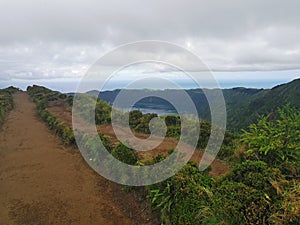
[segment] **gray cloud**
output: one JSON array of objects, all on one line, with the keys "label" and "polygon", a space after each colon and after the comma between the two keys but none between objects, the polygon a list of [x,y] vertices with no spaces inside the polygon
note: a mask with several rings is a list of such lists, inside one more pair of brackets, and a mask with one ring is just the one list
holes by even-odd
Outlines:
[{"label": "gray cloud", "polygon": [[[28,0],[19,1],[15,0],[1,0],[0,5],[0,79],[46,79],[62,77],[81,77],[90,64],[111,48],[123,43],[151,39],[169,41],[186,47],[197,54],[213,69],[219,71],[236,71],[300,69],[300,1],[296,0],[281,1],[277,0],[259,0],[245,1],[231,0],[219,1],[215,0],[209,1],[192,0],[188,1],[172,0],[158,1],[142,1],[138,0],[122,1],[85,0],[85,1],[58,0],[50,1]],[[145,54],[145,48],[129,54]]]}]

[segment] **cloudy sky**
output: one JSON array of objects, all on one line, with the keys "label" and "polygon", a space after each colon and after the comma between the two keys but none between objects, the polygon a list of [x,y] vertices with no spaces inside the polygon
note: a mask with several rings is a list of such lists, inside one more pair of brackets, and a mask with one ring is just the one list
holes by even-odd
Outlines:
[{"label": "cloudy sky", "polygon": [[[300,0],[294,0],[244,0],[212,0],[208,1],[194,0],[183,1],[175,0],[134,1],[72,0],[0,0],[0,88],[10,84],[22,87],[35,83],[46,84],[52,88],[64,91],[70,91],[76,89],[76,84],[94,62],[107,52],[121,44],[144,40],[160,40],[170,42],[185,47],[198,55],[214,72],[216,77],[223,86],[242,85],[247,86],[268,87],[278,83],[289,81],[300,76]],[[141,49],[131,54],[138,54],[143,55],[147,49]]]}]

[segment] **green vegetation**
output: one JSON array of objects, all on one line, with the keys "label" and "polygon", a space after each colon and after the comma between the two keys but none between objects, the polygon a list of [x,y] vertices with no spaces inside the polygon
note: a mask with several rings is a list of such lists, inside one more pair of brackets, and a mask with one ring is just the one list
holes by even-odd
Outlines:
[{"label": "green vegetation", "polygon": [[[298,224],[300,220],[300,207],[299,202],[300,198],[299,165],[299,132],[300,128],[299,111],[286,105],[278,110],[281,119],[270,120],[266,117],[262,117],[257,124],[251,124],[248,131],[244,131],[240,144],[240,148],[245,148],[243,155],[238,155],[238,159],[235,163],[231,172],[220,178],[216,179],[209,176],[207,172],[201,173],[196,166],[191,163],[187,165],[173,177],[162,183],[149,187],[149,195],[153,208],[160,210],[163,224]],[[237,153],[241,149],[235,149]]]},{"label": "green vegetation", "polygon": [[107,124],[111,123],[111,110],[112,110],[110,105],[109,105],[103,101],[99,99],[97,99],[97,101],[95,111],[95,120],[96,124]]},{"label": "green vegetation", "polygon": [[64,100],[67,99],[68,96],[65,94],[59,93],[61,92],[53,91],[51,90],[41,86],[34,85],[31,87],[30,85],[27,89],[28,94],[32,97],[34,101],[37,105],[38,109],[45,109],[50,101],[60,100]]},{"label": "green vegetation", "polygon": [[130,165],[136,165],[138,160],[136,153],[133,149],[131,149],[125,145],[121,143],[120,143],[113,149],[111,153],[114,157],[120,161]]},{"label": "green vegetation", "polygon": [[291,106],[300,109],[300,79],[297,79],[289,83],[280,85],[273,88],[272,89],[262,90],[257,93],[252,95],[249,99],[240,99],[239,104],[234,107],[230,107],[231,112],[228,112],[228,123],[231,129],[238,132],[249,125],[258,121],[257,115],[264,115],[277,116],[276,113],[277,108],[289,103]]},{"label": "green vegetation", "polygon": [[51,130],[59,136],[64,144],[70,145],[74,145],[76,144],[74,136],[73,131],[70,127],[66,125],[61,121],[56,118],[56,117],[46,110],[45,109],[41,109],[40,108],[39,113],[41,117],[46,123]]},{"label": "green vegetation", "polygon": [[8,88],[0,90],[0,125],[2,124],[5,117],[8,111],[12,110],[14,105],[13,104],[13,97],[12,95],[19,89],[12,87],[8,87]]},{"label": "green vegetation", "polygon": [[[246,129],[249,125],[258,121],[257,116],[260,115],[265,115],[276,112],[277,108],[288,103],[290,103],[292,107],[300,108],[300,79],[297,79],[291,82],[277,86],[271,89],[261,89],[243,88],[241,87],[222,90],[225,99],[227,112],[227,128],[232,132],[240,133],[241,129]],[[194,89],[190,90],[185,90],[193,101],[198,111],[200,117],[205,120],[210,121],[210,109],[204,92],[200,89]],[[121,90],[116,90],[112,91],[100,92],[100,98],[108,102],[112,102]],[[155,104],[163,106],[165,108],[170,109],[169,105],[158,99],[152,98],[151,104]],[[145,92],[148,90],[126,90],[128,96],[138,96],[141,92]],[[176,95],[177,92],[181,92],[183,90],[163,90],[164,94],[168,95]],[[213,96],[214,96],[216,90],[212,89],[205,90]],[[152,91],[153,95],[159,94],[162,90]],[[138,106],[148,105],[146,99],[143,103]]]},{"label": "green vegetation", "polygon": [[295,108],[288,106],[278,109],[279,119],[270,120],[270,116],[263,116],[257,124],[253,124],[249,126],[249,131],[245,131],[242,137],[242,141],[246,144],[249,157],[264,161],[270,166],[275,166],[281,169],[287,175],[296,177],[299,173],[300,157],[300,112]]},{"label": "green vegetation", "polygon": [[[95,96],[87,95],[89,94],[78,94],[77,97],[77,101],[80,102],[80,109],[78,108],[77,112],[85,121],[89,123],[93,122],[92,119],[92,113],[94,113],[95,118],[94,119],[97,125],[100,125],[107,124],[111,123],[111,115],[112,107],[106,103]],[[95,104],[96,101],[96,105],[93,107],[95,110],[94,112],[91,111],[91,107]]]},{"label": "green vegetation", "polygon": [[[147,134],[150,134],[149,123],[152,118],[158,117],[158,115],[154,113],[143,114],[140,110],[134,110],[129,113],[129,122],[130,128],[134,131]],[[166,137],[172,137],[178,140],[180,139],[182,126],[181,128],[180,116],[174,115],[161,116],[161,118],[165,120],[165,123],[167,127]],[[220,151],[217,157],[221,159],[229,158],[233,156],[235,147],[237,144],[236,142],[237,136],[230,132],[226,130],[224,141]],[[210,136],[211,128],[211,124],[206,121],[202,121],[197,125],[200,126],[200,133],[196,148],[205,149],[207,145]],[[195,129],[184,130],[188,134],[193,134],[195,131]],[[193,140],[189,140],[189,135],[187,135],[185,142],[189,143]],[[192,137],[195,135],[190,135]],[[196,123],[194,127],[196,127]]]},{"label": "green vegetation", "polygon": [[138,110],[134,110],[129,113],[129,124],[131,128],[132,129],[137,132],[148,134],[150,134],[149,123],[151,119],[157,117],[158,115],[154,113],[143,114],[142,112]]},{"label": "green vegetation", "polygon": [[[124,125],[127,126],[127,124],[123,124],[126,120],[123,118],[129,117],[129,125],[132,130],[139,133],[150,134],[150,129],[149,124],[152,119],[159,116],[155,113],[151,113],[143,114],[141,111],[137,110],[130,111],[129,113],[116,110],[117,115],[118,114],[116,122],[120,125]],[[197,148],[204,149],[206,148],[210,135],[211,129],[211,124],[206,121],[201,121],[200,123],[190,127],[196,127],[193,129],[188,129],[184,128],[186,133],[192,135],[186,135],[186,139],[184,141],[187,143],[193,143],[194,140],[188,140],[194,137],[193,133],[194,133],[197,125],[201,126],[200,127],[200,133],[197,145]],[[167,115],[159,117],[164,120],[167,127],[166,136],[175,138],[179,141],[181,134],[181,120],[180,116],[176,115]],[[103,101],[97,98],[95,113],[95,120],[97,125],[102,125],[111,123],[111,115],[112,107]],[[223,144],[217,158],[223,159],[233,157],[235,147],[237,144],[236,142],[237,136],[227,130],[225,133],[225,138]],[[82,113],[81,117],[85,119],[89,123],[91,118],[87,112],[90,110],[90,106],[95,100],[96,96],[92,95],[83,94],[79,96],[81,104],[80,109]]]},{"label": "green vegetation", "polygon": [[150,199],[152,207],[160,211],[163,224],[202,224],[206,224],[206,218],[201,218],[201,213],[207,213],[204,208],[204,206],[209,205],[211,196],[210,190],[214,179],[208,175],[207,171],[200,173],[198,167],[193,163],[190,162],[172,177],[161,183],[153,185],[149,188],[148,198]]},{"label": "green vegetation", "polygon": [[[285,224],[299,224],[300,218],[300,204],[299,159],[300,116],[299,109],[294,106],[286,105],[269,114],[261,116],[257,123],[253,123],[239,136],[226,131],[225,139],[218,157],[230,161],[233,170],[218,179],[209,175],[209,169],[201,173],[196,164],[190,162],[172,177],[163,182],[146,187],[147,196],[153,210],[160,212],[162,224],[184,225],[189,224],[209,224],[213,225],[220,224],[234,225],[239,224],[272,224],[276,225]],[[45,108],[51,99],[69,99],[68,96],[61,96],[57,93],[52,93],[42,88],[38,91],[29,88],[29,93],[37,104],[40,114],[50,128],[63,137],[66,144],[72,144],[71,131],[58,128],[60,126],[65,126],[51,115]],[[120,144],[113,146],[109,139],[100,134],[102,141],[110,153],[120,161],[139,166],[153,164],[165,159],[164,155],[159,155],[147,161],[139,162],[135,152],[127,145]],[[129,113],[131,130],[149,133],[149,122],[157,114],[143,114],[137,110]],[[178,138],[181,130],[180,118],[176,116],[165,116],[168,136]],[[201,121],[201,134],[198,147],[204,148],[210,135],[210,123]],[[96,164],[98,159],[98,152],[95,144],[96,140],[83,134],[84,141],[91,151],[89,156]],[[99,123],[110,123],[107,112],[112,109],[100,101],[98,108],[103,110],[98,120]],[[173,149],[169,149],[168,154],[172,153]],[[128,179],[121,174],[122,179]],[[113,166],[109,161],[108,166]]]},{"label": "green vegetation", "polygon": [[66,95],[59,92],[55,92],[51,90],[44,87],[34,85],[33,87],[28,87],[27,90],[28,94],[30,95],[37,106],[38,112],[42,119],[46,122],[47,126],[59,136],[64,144],[71,145],[76,145],[74,134],[72,129],[61,121],[59,120],[46,109],[46,108],[49,104],[49,102],[57,100],[69,101],[70,97]]}]

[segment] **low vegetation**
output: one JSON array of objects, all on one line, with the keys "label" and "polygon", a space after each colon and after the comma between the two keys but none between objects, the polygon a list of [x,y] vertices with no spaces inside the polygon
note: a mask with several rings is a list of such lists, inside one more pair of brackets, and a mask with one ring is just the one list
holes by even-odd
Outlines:
[{"label": "low vegetation", "polygon": [[[265,89],[245,88],[241,87],[226,89],[222,90],[226,104],[227,116],[227,128],[232,132],[240,133],[242,129],[244,129],[250,125],[257,122],[257,115],[266,115],[273,112],[274,113],[278,107],[289,103],[294,107],[300,108],[300,79],[296,79],[288,83],[276,86],[271,89]],[[200,89],[184,90],[190,96],[194,103],[199,114],[199,116],[205,120],[210,120],[210,112],[209,105],[204,92]],[[136,106],[140,107],[147,106],[149,102],[153,105],[158,105],[166,109],[172,110],[174,109],[169,103],[158,98],[145,98]],[[110,103],[112,103],[121,90],[115,90],[113,91],[108,91],[100,92],[100,98]],[[148,90],[130,89],[125,91],[128,96],[137,96],[145,94]],[[164,94],[169,95],[180,95],[181,90],[164,90]],[[152,90],[153,95],[161,95],[162,90]],[[213,97],[215,90],[211,89],[206,89],[206,93],[210,93]]]},{"label": "low vegetation", "polygon": [[0,89],[0,125],[2,124],[5,117],[8,112],[8,111],[12,110],[14,105],[13,102],[13,96],[12,96],[18,89],[13,87],[9,87],[5,89]]},{"label": "low vegetation", "polygon": [[38,86],[34,86],[32,87],[28,87],[27,90],[28,94],[30,95],[37,106],[38,112],[41,117],[45,122],[50,129],[60,137],[63,143],[71,145],[76,145],[75,139],[72,128],[71,128],[59,120],[46,109],[50,101],[61,100],[69,101],[70,97],[64,94],[58,93],[60,92],[55,92],[46,88]]},{"label": "low vegetation", "polygon": [[199,172],[197,166],[191,163],[187,165],[173,177],[166,181],[149,187],[149,195],[153,208],[160,210],[163,224],[298,224],[300,220],[300,207],[299,203],[300,197],[299,167],[300,163],[299,150],[300,114],[298,110],[286,106],[278,110],[280,118],[272,121],[269,117],[262,117],[257,124],[251,124],[248,131],[244,131],[239,147],[234,151],[240,151],[240,148],[245,148],[243,154],[238,155],[232,171],[218,179],[209,176],[207,172]]},{"label": "low vegetation", "polygon": [[[224,143],[218,157],[228,160],[232,166],[232,171],[219,178],[215,178],[209,175],[209,167],[205,172],[200,172],[196,164],[190,162],[186,165],[172,177],[163,182],[145,187],[146,193],[153,210],[160,212],[162,224],[184,225],[189,224],[226,224],[230,225],[241,224],[299,224],[300,218],[300,190],[299,173],[300,157],[299,153],[300,123],[300,113],[298,108],[287,105],[266,116],[260,117],[257,123],[252,124],[239,135],[226,132]],[[62,99],[66,102],[72,98],[38,87],[34,87],[27,90],[37,104],[40,114],[50,128],[60,135],[66,144],[74,144],[74,138],[70,129],[47,112],[46,107],[51,99]],[[143,165],[152,164],[164,160],[165,156],[159,155],[147,162],[140,163],[134,151],[124,144],[112,145],[109,139],[99,134],[104,144],[115,158],[132,165]],[[130,123],[131,129],[149,134],[149,121],[158,115],[152,114],[143,114],[138,111],[132,111],[130,115]],[[180,136],[180,118],[175,116],[165,116],[168,135],[176,138]],[[110,122],[107,111],[111,109],[101,101],[96,112],[97,122],[106,124]],[[206,122],[201,123],[202,130],[200,138],[199,147],[204,148],[210,133],[210,124]],[[85,136],[87,145],[90,145],[91,153],[91,160],[97,161],[97,149],[93,149],[93,142],[98,141]],[[107,110],[103,113],[100,109]],[[172,148],[166,151],[172,152]]]}]

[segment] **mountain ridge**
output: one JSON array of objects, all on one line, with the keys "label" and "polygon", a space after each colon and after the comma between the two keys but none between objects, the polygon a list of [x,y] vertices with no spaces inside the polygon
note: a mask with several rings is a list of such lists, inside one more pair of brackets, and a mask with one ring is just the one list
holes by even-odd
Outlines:
[{"label": "mountain ridge", "polygon": [[[227,89],[222,89],[222,90],[226,104],[227,112],[227,122],[229,130],[234,131],[247,128],[249,124],[256,122],[258,115],[262,115],[272,113],[279,107],[286,104],[289,104],[294,107],[300,108],[300,77],[290,82],[278,85],[270,89],[238,87]],[[209,106],[204,93],[202,89],[187,89],[186,91],[193,101],[198,111],[200,117],[206,120],[210,120],[210,113]],[[86,93],[93,95],[98,95],[103,100],[109,104],[112,104],[119,93],[122,89],[117,89],[110,91],[104,91],[100,92],[95,90],[92,90]],[[141,107],[146,106],[151,100],[151,104],[162,104],[169,107],[169,106],[158,99],[148,97],[139,101],[137,105]],[[148,91],[141,89],[124,89],[123,91],[132,96],[138,95],[142,92]],[[173,89],[169,89],[165,90],[152,90],[153,95],[162,92],[169,92],[172,94],[183,90]],[[217,89],[204,89],[207,91],[213,93]]]}]

